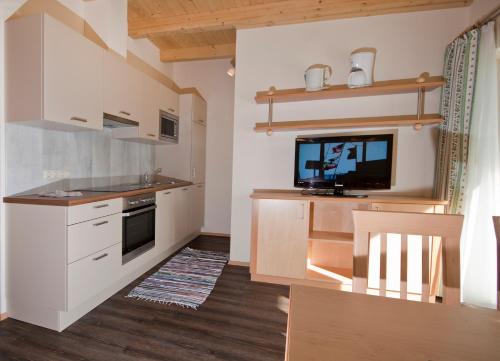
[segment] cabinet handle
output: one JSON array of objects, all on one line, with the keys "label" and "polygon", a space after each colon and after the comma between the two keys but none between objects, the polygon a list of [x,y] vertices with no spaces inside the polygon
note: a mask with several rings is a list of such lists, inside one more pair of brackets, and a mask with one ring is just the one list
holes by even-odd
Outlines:
[{"label": "cabinet handle", "polygon": [[110,223],[107,221],[101,221],[103,222],[95,223],[94,226],[99,226],[104,225]]},{"label": "cabinet handle", "polygon": [[108,253],[105,253],[101,255],[92,259],[95,261],[97,261],[102,259],[108,256]]},{"label": "cabinet handle", "polygon": [[119,111],[120,114],[125,114],[123,115],[129,116],[132,114],[126,111],[120,110],[122,111]]},{"label": "cabinet handle", "polygon": [[164,195],[172,194],[171,193],[171,192],[165,192]]},{"label": "cabinet handle", "polygon": [[184,188],[183,191],[188,191],[188,188]]},{"label": "cabinet handle", "polygon": [[199,185],[198,188],[202,188],[202,185]]},{"label": "cabinet handle", "polygon": [[193,168],[192,171],[192,177],[195,178],[196,176],[196,168]]},{"label": "cabinet handle", "polygon": [[168,108],[169,111],[173,113],[175,113],[175,109],[171,108]]},{"label": "cabinet handle", "polygon": [[151,133],[147,133],[146,135],[152,137],[156,137],[156,135]]},{"label": "cabinet handle", "polygon": [[97,205],[93,207],[96,209],[105,208],[109,206],[109,204],[100,204],[102,205]]},{"label": "cabinet handle", "polygon": [[88,121],[87,119],[75,116],[74,116],[69,119],[81,122],[87,123]]}]

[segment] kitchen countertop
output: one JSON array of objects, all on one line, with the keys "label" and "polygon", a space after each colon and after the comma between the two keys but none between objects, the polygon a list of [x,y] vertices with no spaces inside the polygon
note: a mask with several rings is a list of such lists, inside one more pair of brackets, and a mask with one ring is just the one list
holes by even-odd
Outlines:
[{"label": "kitchen countertop", "polygon": [[158,184],[154,184],[147,188],[122,192],[105,192],[81,191],[82,196],[74,197],[66,197],[62,198],[41,196],[36,194],[18,195],[4,197],[3,200],[6,203],[28,204],[39,205],[64,206],[72,206],[106,200],[127,197],[170,189],[188,186],[193,184],[193,183],[186,181],[175,179],[176,183],[172,185],[170,182],[173,178],[168,178],[160,177]]}]

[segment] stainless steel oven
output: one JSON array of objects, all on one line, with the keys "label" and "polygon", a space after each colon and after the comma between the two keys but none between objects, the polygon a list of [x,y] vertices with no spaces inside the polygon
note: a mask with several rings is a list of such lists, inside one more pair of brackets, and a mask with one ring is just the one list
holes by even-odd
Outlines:
[{"label": "stainless steel oven", "polygon": [[160,140],[174,143],[178,143],[179,135],[179,119],[176,115],[160,110],[159,115]]},{"label": "stainless steel oven", "polygon": [[123,217],[122,226],[123,230],[122,243],[122,264],[124,264],[141,254],[154,247],[155,243],[155,211],[156,207],[155,200],[155,193],[149,193],[131,197],[124,198],[123,203]]}]

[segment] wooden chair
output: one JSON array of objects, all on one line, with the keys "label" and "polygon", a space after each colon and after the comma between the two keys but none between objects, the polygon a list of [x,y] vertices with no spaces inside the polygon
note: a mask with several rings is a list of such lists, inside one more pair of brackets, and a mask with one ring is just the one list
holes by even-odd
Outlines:
[{"label": "wooden chair", "polygon": [[407,299],[407,252],[408,235],[422,235],[422,302],[429,302],[430,279],[429,242],[432,236],[442,237],[443,279],[443,304],[460,304],[460,238],[463,220],[463,216],[457,215],[371,211],[353,210],[353,215],[355,232],[354,239],[353,292],[367,293],[368,283],[369,243],[372,234],[380,234],[381,245],[380,256],[380,288],[379,295],[386,296],[386,275],[387,233],[401,234],[401,260],[400,299]]},{"label": "wooden chair", "polygon": [[494,229],[495,229],[497,244],[497,310],[500,310],[500,216],[493,216]]}]

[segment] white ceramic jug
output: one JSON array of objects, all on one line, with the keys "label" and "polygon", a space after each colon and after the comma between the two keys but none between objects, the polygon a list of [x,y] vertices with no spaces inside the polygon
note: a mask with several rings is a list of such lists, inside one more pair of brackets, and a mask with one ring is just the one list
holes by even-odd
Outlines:
[{"label": "white ceramic jug", "polygon": [[327,85],[327,81],[331,78],[332,74],[332,68],[328,65],[318,64],[314,64],[309,67],[306,71],[304,75],[306,87],[306,91],[318,91],[324,89]]}]

